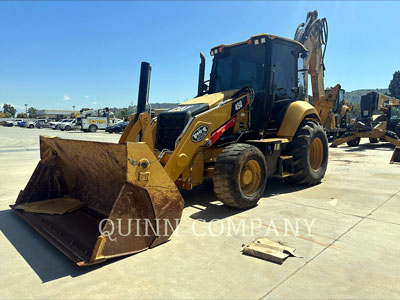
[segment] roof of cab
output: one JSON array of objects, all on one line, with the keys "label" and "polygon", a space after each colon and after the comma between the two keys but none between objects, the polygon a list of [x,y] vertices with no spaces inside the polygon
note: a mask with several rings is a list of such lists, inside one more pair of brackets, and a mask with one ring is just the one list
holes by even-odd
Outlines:
[{"label": "roof of cab", "polygon": [[252,36],[247,40],[240,42],[228,45],[224,44],[219,45],[212,48],[213,49],[221,47],[231,47],[243,44],[247,44],[248,40],[252,39],[257,38],[265,37],[271,39],[271,40],[275,39],[279,39],[285,41],[295,44],[306,51],[308,51],[308,49],[304,47],[304,45],[297,41],[290,39],[282,37],[263,33],[265,34],[260,34]]}]

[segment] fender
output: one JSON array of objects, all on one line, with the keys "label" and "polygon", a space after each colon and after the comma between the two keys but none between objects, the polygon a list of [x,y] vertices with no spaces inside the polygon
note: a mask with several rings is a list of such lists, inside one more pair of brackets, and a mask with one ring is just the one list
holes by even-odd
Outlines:
[{"label": "fender", "polygon": [[287,138],[291,141],[300,125],[302,121],[306,118],[314,120],[321,123],[321,120],[317,111],[314,106],[307,102],[303,101],[297,101],[290,103],[284,118],[280,127],[277,134],[277,137]]}]

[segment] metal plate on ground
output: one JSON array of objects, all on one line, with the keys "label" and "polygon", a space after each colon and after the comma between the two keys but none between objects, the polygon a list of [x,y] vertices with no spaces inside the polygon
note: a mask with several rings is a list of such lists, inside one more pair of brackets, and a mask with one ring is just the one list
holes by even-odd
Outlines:
[{"label": "metal plate on ground", "polygon": [[270,261],[281,264],[290,256],[297,257],[294,253],[296,249],[285,245],[282,242],[270,240],[264,237],[262,238],[258,238],[254,241],[247,245],[243,245],[243,254],[249,255]]}]

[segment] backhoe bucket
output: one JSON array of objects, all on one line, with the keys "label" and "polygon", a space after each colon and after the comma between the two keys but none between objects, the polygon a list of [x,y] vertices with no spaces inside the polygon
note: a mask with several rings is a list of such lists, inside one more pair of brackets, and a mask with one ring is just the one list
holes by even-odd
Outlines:
[{"label": "backhoe bucket", "polygon": [[400,147],[395,147],[395,149],[391,158],[391,159],[390,163],[393,164],[400,164]]},{"label": "backhoe bucket", "polygon": [[167,241],[177,226],[183,209],[183,199],[179,191],[147,145],[143,143],[114,144],[110,143],[69,140],[58,138],[40,137],[40,151],[41,159],[36,168],[25,189],[21,191],[15,204],[10,207],[23,219],[55,246],[78,265],[88,265],[102,262],[109,258],[135,253],[158,245]]}]

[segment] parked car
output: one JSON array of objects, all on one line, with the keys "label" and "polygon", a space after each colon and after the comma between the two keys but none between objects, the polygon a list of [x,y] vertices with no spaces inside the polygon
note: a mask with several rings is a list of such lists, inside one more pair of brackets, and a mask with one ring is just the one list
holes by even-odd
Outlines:
[{"label": "parked car", "polygon": [[113,133],[119,133],[123,132],[125,128],[126,128],[129,123],[130,122],[120,122],[114,125],[110,126],[108,126],[105,130],[106,132]]},{"label": "parked car", "polygon": [[17,123],[17,126],[21,127],[25,127],[24,126],[26,122],[27,121],[21,121]]},{"label": "parked car", "polygon": [[22,122],[24,120],[22,119],[13,119],[15,120],[7,121],[6,120],[5,126],[11,127],[19,125],[18,124],[18,122]]},{"label": "parked car", "polygon": [[47,122],[47,120],[45,119],[39,119],[31,121],[25,123],[24,127],[28,128],[32,128],[31,129],[36,127],[36,123],[39,121],[43,122]]},{"label": "parked car", "polygon": [[51,121],[50,123],[50,127],[55,130],[55,129],[59,129],[59,125],[64,122],[68,122],[73,120],[71,119],[61,119],[57,121]]},{"label": "parked car", "polygon": [[34,128],[35,126],[35,121],[27,121],[26,123],[25,121],[24,127],[27,128]]},{"label": "parked car", "polygon": [[35,122],[35,127],[40,128],[38,129],[45,128],[49,128],[50,126],[50,122],[47,120],[44,119],[40,119]]},{"label": "parked car", "polygon": [[71,119],[73,120],[67,120],[70,122],[63,122],[60,124],[59,125],[59,129],[62,131],[68,131],[81,128],[75,123],[77,122],[76,119]]}]

